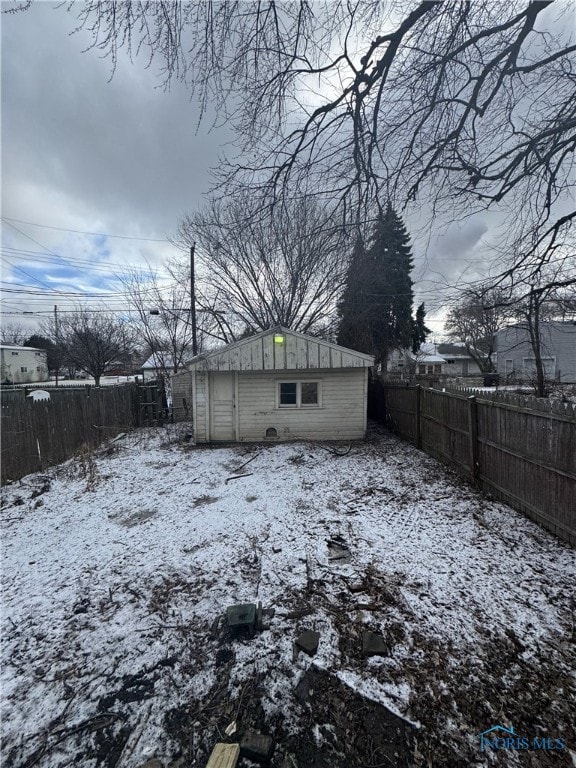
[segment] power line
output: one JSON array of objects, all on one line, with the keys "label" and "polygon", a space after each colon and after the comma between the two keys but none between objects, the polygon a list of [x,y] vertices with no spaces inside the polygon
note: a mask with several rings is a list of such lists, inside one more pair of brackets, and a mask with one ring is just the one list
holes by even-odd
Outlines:
[{"label": "power line", "polygon": [[119,235],[104,233],[85,231],[47,225],[9,217],[2,217],[2,220],[9,224],[12,222],[53,230],[102,237],[120,239],[132,240],[163,243],[170,243],[170,240],[164,239]]},{"label": "power line", "polygon": [[[73,268],[75,265],[86,266],[90,266],[92,270],[107,271],[109,267],[116,267],[120,269],[143,269],[143,264],[136,264],[108,262],[101,262],[95,263],[91,260],[74,257],[63,256],[57,253],[52,254],[16,248],[9,246],[0,246],[0,252],[6,258],[9,256],[20,259],[26,258],[59,266],[65,266],[69,265]],[[169,272],[162,268],[151,267],[150,270],[144,269],[145,273],[149,271],[159,276],[163,275],[170,276]],[[54,262],[54,258],[58,260]]]}]

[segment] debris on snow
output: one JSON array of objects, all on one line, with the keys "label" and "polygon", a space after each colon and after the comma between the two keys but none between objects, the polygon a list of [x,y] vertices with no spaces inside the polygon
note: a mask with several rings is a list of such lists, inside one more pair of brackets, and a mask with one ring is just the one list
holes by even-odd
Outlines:
[{"label": "debris on snow", "polygon": [[365,657],[380,656],[389,656],[390,650],[383,637],[382,636],[370,631],[364,631],[362,637],[362,652]]},{"label": "debris on snow", "polygon": [[312,630],[306,630],[301,633],[295,642],[298,647],[310,656],[314,656],[318,648],[320,637],[320,633]]},{"label": "debris on snow", "polygon": [[240,741],[240,751],[241,755],[257,762],[267,764],[270,760],[274,751],[274,740],[268,735],[248,731],[242,737]]}]

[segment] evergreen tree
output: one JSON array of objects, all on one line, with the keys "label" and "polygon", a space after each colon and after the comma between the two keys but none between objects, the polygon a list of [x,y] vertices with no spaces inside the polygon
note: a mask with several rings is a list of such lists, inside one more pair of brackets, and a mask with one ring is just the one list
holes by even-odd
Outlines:
[{"label": "evergreen tree", "polygon": [[24,346],[27,346],[39,349],[45,349],[47,352],[47,366],[49,371],[54,371],[58,373],[63,366],[64,362],[65,353],[62,347],[44,335],[34,334],[25,341]]},{"label": "evergreen tree", "polygon": [[388,202],[386,210],[379,218],[375,226],[370,245],[366,250],[361,242],[357,240],[348,271],[347,284],[339,309],[341,319],[338,337],[338,343],[375,356],[376,365],[382,364],[384,369],[390,352],[396,349],[407,349],[423,341],[428,331],[424,323],[425,310],[421,304],[415,321],[412,317],[413,287],[411,276],[413,265],[409,236],[401,219]]},{"label": "evergreen tree", "polygon": [[358,237],[355,243],[346,278],[346,287],[338,309],[340,320],[337,338],[337,342],[343,346],[372,354],[372,341],[369,329],[370,306],[365,293],[368,282],[367,275],[368,267],[367,256],[362,239]]},{"label": "evergreen tree", "polygon": [[425,341],[427,336],[431,331],[425,324],[425,317],[426,315],[424,302],[418,306],[415,319],[413,320],[412,339],[412,351],[415,355],[419,350],[421,346]]}]

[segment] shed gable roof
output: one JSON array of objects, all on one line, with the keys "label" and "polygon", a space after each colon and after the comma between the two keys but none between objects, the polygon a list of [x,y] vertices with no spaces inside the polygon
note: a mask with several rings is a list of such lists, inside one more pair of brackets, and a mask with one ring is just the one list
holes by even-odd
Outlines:
[{"label": "shed gable roof", "polygon": [[[307,335],[278,326],[250,337],[197,357],[188,363],[187,368],[191,370],[232,371],[287,370],[300,370],[369,367],[374,364],[374,357]],[[275,336],[283,336],[283,342],[275,341]]]}]

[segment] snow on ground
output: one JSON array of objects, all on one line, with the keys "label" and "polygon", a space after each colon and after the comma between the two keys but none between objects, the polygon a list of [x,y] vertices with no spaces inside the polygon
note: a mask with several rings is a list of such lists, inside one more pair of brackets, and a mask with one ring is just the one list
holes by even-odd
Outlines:
[{"label": "snow on ground", "polygon": [[[296,766],[433,765],[571,765],[574,759],[576,552],[506,506],[486,499],[434,460],[380,430],[339,456],[328,446],[305,443],[210,448],[191,445],[185,427],[173,426],[124,435],[101,449],[3,489],[2,725],[4,766],[141,766],[153,756],[167,766],[202,766],[231,720],[250,725],[277,738],[276,765],[288,754]],[[512,726],[520,736],[561,738],[566,747],[555,752],[481,751],[478,734],[495,725]],[[227,605],[259,601],[276,610],[269,629],[253,637],[232,637],[223,620]],[[378,713],[355,742],[336,716],[338,707],[361,711],[366,722],[373,702]],[[320,631],[318,654],[293,658],[293,641],[304,628]],[[405,753],[386,753],[381,730],[387,712],[407,733],[397,739]],[[368,629],[384,637],[389,654],[366,659],[362,654],[362,633]],[[312,687],[323,686],[323,702],[312,702]]]},{"label": "snow on ground", "polygon": [[[40,388],[55,387],[61,387],[72,388],[76,387],[81,388],[87,386],[95,386],[95,378],[86,376],[85,378],[70,379],[64,378],[59,378],[57,383],[53,377],[48,381],[39,382],[31,384],[24,385],[29,389],[36,386]],[[137,381],[142,382],[142,375],[132,376],[113,376],[103,375],[100,380],[100,386],[114,386],[120,384],[131,383]]]}]

